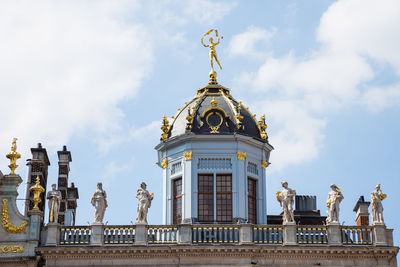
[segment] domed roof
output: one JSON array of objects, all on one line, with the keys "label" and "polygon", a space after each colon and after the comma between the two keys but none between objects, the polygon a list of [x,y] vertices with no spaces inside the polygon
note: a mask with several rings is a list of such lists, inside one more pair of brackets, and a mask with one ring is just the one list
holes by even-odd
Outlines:
[{"label": "domed roof", "polygon": [[211,83],[206,86],[198,90],[196,96],[177,111],[170,124],[165,115],[163,120],[161,141],[166,141],[171,139],[188,133],[192,133],[202,135],[220,135],[239,134],[249,136],[263,142],[268,143],[268,137],[265,131],[267,127],[265,123],[265,116],[263,116],[257,121],[256,116],[251,113],[242,103],[235,100],[230,94],[228,89],[216,83]]}]

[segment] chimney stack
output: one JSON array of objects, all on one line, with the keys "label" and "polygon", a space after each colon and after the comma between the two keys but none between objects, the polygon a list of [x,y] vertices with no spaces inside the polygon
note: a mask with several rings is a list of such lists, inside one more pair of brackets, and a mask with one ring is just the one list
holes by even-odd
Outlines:
[{"label": "chimney stack", "polygon": [[356,220],[357,226],[368,226],[369,224],[369,208],[370,202],[364,200],[364,196],[360,196],[360,197],[355,206],[353,210],[355,213],[356,211]]}]

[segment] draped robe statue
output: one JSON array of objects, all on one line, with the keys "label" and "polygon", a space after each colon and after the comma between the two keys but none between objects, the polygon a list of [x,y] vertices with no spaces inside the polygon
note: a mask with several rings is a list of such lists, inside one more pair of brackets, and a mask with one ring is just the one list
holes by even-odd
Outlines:
[{"label": "draped robe statue", "polygon": [[146,185],[143,181],[141,184],[141,188],[137,190],[137,192],[136,197],[139,201],[137,209],[137,216],[136,223],[141,224],[147,224],[147,218],[148,210],[151,206],[151,202],[153,199],[154,194],[149,194],[149,193],[146,189]]},{"label": "draped robe statue", "polygon": [[98,183],[96,191],[93,194],[91,199],[91,203],[94,207],[95,208],[94,217],[94,223],[102,223],[103,221],[104,216],[106,208],[108,207],[106,197],[106,193],[102,188],[102,183]]}]

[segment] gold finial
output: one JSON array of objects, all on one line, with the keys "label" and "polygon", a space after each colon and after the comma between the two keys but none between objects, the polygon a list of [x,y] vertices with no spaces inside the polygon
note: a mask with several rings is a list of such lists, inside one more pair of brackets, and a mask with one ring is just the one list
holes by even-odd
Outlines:
[{"label": "gold finial", "polygon": [[216,97],[213,97],[210,103],[211,103],[211,105],[215,107],[218,103],[216,99],[214,98]]},{"label": "gold finial", "polygon": [[17,145],[16,144],[17,138],[13,138],[12,146],[11,148],[11,152],[6,155],[6,157],[10,160],[10,164],[9,167],[11,170],[10,176],[11,175],[15,175],[15,170],[19,165],[16,164],[17,159],[18,159],[22,156],[15,150],[17,149]]},{"label": "gold finial", "polygon": [[[214,63],[213,65],[214,60],[214,58],[221,70],[222,70],[221,64],[220,63],[217,57],[215,49],[215,46],[218,45],[223,38],[223,36],[219,37],[217,29],[211,29],[206,34],[205,33],[201,39],[201,43],[202,43],[204,47],[209,47],[210,51],[209,52],[210,61],[211,65],[211,70],[209,75],[210,79],[209,84],[217,84],[216,78],[217,74],[214,69]],[[217,40],[216,44],[211,36],[209,39],[209,44],[205,44],[203,40],[206,36],[211,34],[214,30],[215,34],[216,38],[217,36]]]},{"label": "gold finial", "polygon": [[40,196],[45,190],[40,184],[40,178],[41,177],[37,176],[35,185],[31,186],[29,190],[29,191],[33,191],[34,196],[33,197],[33,201],[34,205],[33,210],[39,210],[38,204],[41,202]]},{"label": "gold finial", "polygon": [[265,122],[265,113],[264,116],[263,114],[257,124],[260,131],[260,135],[262,139],[267,139],[268,137],[266,133],[267,126]]},{"label": "gold finial", "polygon": [[161,141],[162,140],[164,141],[168,139],[168,135],[169,129],[170,127],[169,122],[166,117],[165,115],[164,115],[162,124],[161,129],[163,132],[161,137]]}]

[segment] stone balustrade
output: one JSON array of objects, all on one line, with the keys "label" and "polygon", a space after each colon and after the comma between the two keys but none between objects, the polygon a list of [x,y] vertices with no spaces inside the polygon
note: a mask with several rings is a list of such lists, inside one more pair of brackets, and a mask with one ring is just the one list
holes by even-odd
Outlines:
[{"label": "stone balustrade", "polygon": [[101,246],[109,246],[146,245],[150,246],[159,245],[189,244],[193,245],[214,244],[236,245],[241,244],[272,245],[321,246],[393,246],[392,229],[387,229],[384,225],[370,226],[352,226],[330,225],[314,226],[278,225],[258,225],[244,224],[224,225],[220,224],[204,225],[200,224],[166,225],[142,225],[112,226],[97,224],[86,226],[60,226],[56,224],[49,224],[45,229],[45,241],[43,246],[82,246],[86,245]]}]

